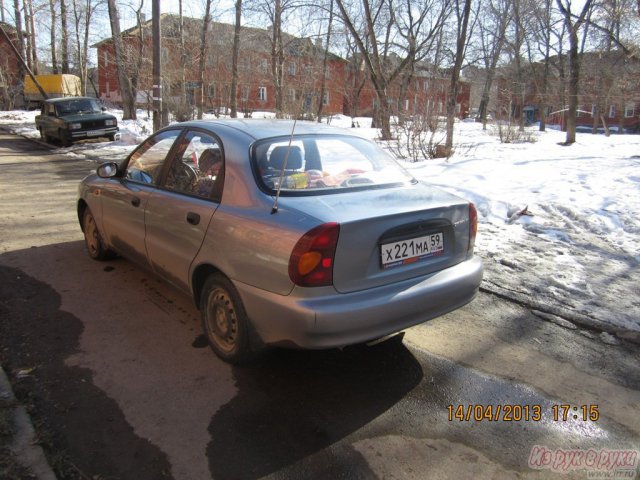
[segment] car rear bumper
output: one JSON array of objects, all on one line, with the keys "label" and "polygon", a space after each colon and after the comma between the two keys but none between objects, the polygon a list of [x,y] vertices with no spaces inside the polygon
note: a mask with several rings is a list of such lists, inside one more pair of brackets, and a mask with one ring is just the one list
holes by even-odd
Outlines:
[{"label": "car rear bumper", "polygon": [[479,258],[473,258],[439,272],[393,284],[345,294],[337,293],[332,288],[314,289],[295,289],[287,297],[234,281],[242,299],[247,313],[258,334],[265,343],[295,346],[303,348],[331,348],[369,341],[394,333],[452,311],[470,302],[477,293],[483,274],[483,267]]}]

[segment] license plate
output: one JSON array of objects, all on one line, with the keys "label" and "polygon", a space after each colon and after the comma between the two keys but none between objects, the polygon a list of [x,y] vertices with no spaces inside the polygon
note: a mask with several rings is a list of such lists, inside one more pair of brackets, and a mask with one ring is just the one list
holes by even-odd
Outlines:
[{"label": "license plate", "polygon": [[444,252],[444,237],[442,231],[428,235],[391,243],[381,244],[381,254],[382,266],[384,269],[400,265],[412,263],[417,261],[435,256],[440,255]]},{"label": "license plate", "polygon": [[105,134],[105,130],[94,130],[92,131],[87,132],[88,137],[89,136],[101,136]]}]

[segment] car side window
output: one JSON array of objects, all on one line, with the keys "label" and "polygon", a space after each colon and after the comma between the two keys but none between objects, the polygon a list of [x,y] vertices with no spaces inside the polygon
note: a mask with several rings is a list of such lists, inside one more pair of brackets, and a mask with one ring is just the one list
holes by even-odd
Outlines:
[{"label": "car side window", "polygon": [[180,193],[196,196],[217,201],[221,200],[224,172],[224,160],[223,151],[219,142],[213,137],[203,132],[189,131],[184,139],[184,146],[170,166],[165,185],[167,189]]},{"label": "car side window", "polygon": [[136,182],[151,184],[158,184],[161,173],[163,163],[176,139],[180,135],[180,130],[169,130],[160,133],[150,138],[132,154],[127,165],[126,178]]}]

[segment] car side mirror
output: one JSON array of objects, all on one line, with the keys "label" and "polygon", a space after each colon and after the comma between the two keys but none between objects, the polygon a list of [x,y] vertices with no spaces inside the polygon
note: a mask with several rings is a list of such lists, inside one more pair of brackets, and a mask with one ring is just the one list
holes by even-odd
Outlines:
[{"label": "car side mirror", "polygon": [[107,112],[107,108],[104,106],[102,106],[101,109],[101,111],[105,112],[106,110]]},{"label": "car side mirror", "polygon": [[98,167],[96,172],[99,177],[104,178],[112,178],[116,176],[118,172],[118,164],[114,162],[105,162]]}]

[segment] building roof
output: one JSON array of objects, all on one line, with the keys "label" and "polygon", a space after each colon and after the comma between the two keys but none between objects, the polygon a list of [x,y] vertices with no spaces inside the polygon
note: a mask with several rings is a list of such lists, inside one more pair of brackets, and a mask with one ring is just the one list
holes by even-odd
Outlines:
[{"label": "building roof", "polygon": [[[301,38],[282,32],[282,38],[286,56],[305,56],[324,57],[324,48],[309,38]],[[242,50],[255,52],[270,53],[271,45],[271,30],[244,26],[241,29],[241,36]],[[208,35],[209,43],[218,46],[228,46],[232,45],[234,33],[234,25],[220,22],[211,22]],[[164,41],[179,38],[181,16],[165,12],[161,17],[161,36]],[[202,33],[203,19],[182,16],[182,26],[186,38],[199,40]],[[140,27],[136,25],[122,32],[122,37],[136,37],[140,35]],[[147,20],[141,25],[144,35],[151,35],[152,20]],[[92,45],[93,49],[101,46],[112,42],[112,38],[108,37]],[[343,60],[342,58],[329,52],[329,60]]]}]

